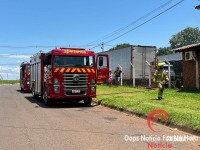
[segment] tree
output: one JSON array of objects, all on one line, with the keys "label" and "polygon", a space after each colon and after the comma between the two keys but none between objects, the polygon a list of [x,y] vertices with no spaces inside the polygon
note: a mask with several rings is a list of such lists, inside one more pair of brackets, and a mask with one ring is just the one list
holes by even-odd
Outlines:
[{"label": "tree", "polygon": [[199,5],[195,7],[196,9],[200,10],[200,5]]},{"label": "tree", "polygon": [[187,28],[172,36],[172,37],[169,42],[170,44],[170,48],[173,49],[184,46],[192,44],[200,43],[200,31],[198,27],[197,28],[187,27]]},{"label": "tree", "polygon": [[174,52],[170,51],[170,47],[163,47],[162,49],[162,47],[158,49],[157,56],[159,56],[171,54]]},{"label": "tree", "polygon": [[200,43],[200,31],[198,27],[196,28],[188,27],[178,33],[172,36],[173,37],[169,40],[170,46],[171,47],[162,47],[158,49],[157,56],[165,55],[170,54],[173,52],[169,50],[172,49],[174,49],[180,47],[192,44]]},{"label": "tree", "polygon": [[122,44],[118,44],[114,47],[108,50],[114,50],[127,47],[132,46],[128,43],[124,43]]}]

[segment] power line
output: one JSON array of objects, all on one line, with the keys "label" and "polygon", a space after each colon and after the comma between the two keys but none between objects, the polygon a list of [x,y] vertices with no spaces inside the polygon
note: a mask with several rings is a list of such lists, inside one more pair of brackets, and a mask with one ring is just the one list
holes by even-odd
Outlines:
[{"label": "power line", "polygon": [[[160,13],[151,18],[144,22],[135,27],[120,35],[106,42],[103,43],[106,44],[111,42],[125,35],[134,30],[135,30],[140,27],[149,22],[163,14],[176,6],[180,4],[184,1],[186,0],[182,0],[177,3],[168,8]],[[99,45],[97,45],[91,48],[92,49],[93,49],[97,47],[99,47]]]},{"label": "power line", "polygon": [[[103,40],[114,36],[127,29],[133,26],[134,24],[143,19],[146,18],[156,12],[169,4],[175,0],[171,0],[167,2],[150,12],[136,20],[127,25],[126,26],[119,29],[107,35],[102,38]],[[109,43],[121,37],[138,28],[154,19],[161,15],[167,11],[171,9],[177,5],[183,2],[185,0],[181,0],[183,1],[180,1],[174,5],[162,12],[148,20],[135,27],[120,35],[106,42],[102,42],[105,44],[103,45],[107,45],[107,43]],[[20,49],[37,48],[49,48],[66,47],[71,47],[70,45],[68,46],[50,46],[46,45],[24,46],[18,46],[4,45],[6,46],[0,45],[0,49],[3,48],[16,49]],[[94,41],[89,44],[79,46],[77,45],[73,45],[73,47],[87,47],[94,46],[94,47],[88,49],[94,49],[94,48],[102,46],[102,44],[99,44],[95,46],[92,43],[96,42]],[[97,40],[95,41],[99,41],[101,40]]]},{"label": "power line", "polygon": [[157,8],[153,10],[141,17],[127,25],[119,29],[114,31],[114,32],[111,33],[106,35],[100,39],[98,40],[96,40],[88,44],[91,44],[95,42],[103,41],[103,40],[118,34],[122,31],[127,29],[129,28],[141,20],[146,18],[154,13],[168,5],[174,1],[175,0],[171,0],[163,4]]},{"label": "power line", "polygon": [[158,17],[171,9],[180,4],[185,0],[182,0],[177,3],[173,5],[167,9],[163,11],[155,16],[151,18],[137,26],[126,32],[118,36],[117,37],[106,42],[104,43],[109,43],[123,36],[136,29],[140,27],[154,19]]}]

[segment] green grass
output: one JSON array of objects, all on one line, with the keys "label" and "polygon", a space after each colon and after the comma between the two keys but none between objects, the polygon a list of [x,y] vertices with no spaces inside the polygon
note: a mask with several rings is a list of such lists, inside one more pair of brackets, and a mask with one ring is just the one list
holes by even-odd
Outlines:
[{"label": "green grass", "polygon": [[[136,113],[136,114],[148,116],[148,115],[152,110],[161,109],[165,110],[166,111],[170,114],[171,118],[170,123],[172,125],[177,125],[185,127],[188,127],[198,132],[200,131],[200,91],[194,90],[184,90],[170,89],[166,89],[164,92],[164,97],[165,97],[162,101],[156,100],[157,96],[157,90],[148,91],[144,88],[119,87],[115,87],[109,88],[110,87],[99,85],[101,86],[97,86],[97,93],[99,96],[93,100],[97,102],[100,101],[105,105],[117,108],[119,109],[126,110]],[[126,92],[128,91],[134,91],[131,93],[120,94],[106,95],[100,95],[98,94],[103,94],[119,92]],[[136,91],[146,90],[145,92],[138,92]]]},{"label": "green grass", "polygon": [[0,80],[0,84],[15,84],[19,83],[19,80]]}]

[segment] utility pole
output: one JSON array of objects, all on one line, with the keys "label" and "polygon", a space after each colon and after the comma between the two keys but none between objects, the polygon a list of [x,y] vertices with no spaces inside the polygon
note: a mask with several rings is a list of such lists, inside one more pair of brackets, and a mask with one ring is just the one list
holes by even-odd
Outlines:
[{"label": "utility pole", "polygon": [[0,80],[3,80],[3,78],[1,74],[0,75]]},{"label": "utility pole", "polygon": [[[0,75],[0,80],[3,80],[3,78],[1,74]],[[1,70],[1,65],[0,67],[0,72]]]},{"label": "utility pole", "polygon": [[101,47],[103,53],[104,51],[104,42],[102,42]]}]

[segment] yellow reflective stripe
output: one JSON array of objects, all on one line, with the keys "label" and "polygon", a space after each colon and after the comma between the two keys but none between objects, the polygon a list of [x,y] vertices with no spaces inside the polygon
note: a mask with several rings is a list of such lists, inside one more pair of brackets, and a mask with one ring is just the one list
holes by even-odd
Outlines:
[{"label": "yellow reflective stripe", "polygon": [[61,72],[64,72],[65,68],[63,68],[59,71]]},{"label": "yellow reflective stripe", "polygon": [[81,69],[83,73],[86,73],[86,70],[83,68]]},{"label": "yellow reflective stripe", "polygon": [[95,70],[93,69],[91,69],[94,74],[95,72]]},{"label": "yellow reflective stripe", "polygon": [[70,68],[66,68],[68,69],[64,72],[69,72],[70,70]]},{"label": "yellow reflective stripe", "polygon": [[82,72],[81,71],[78,67],[77,70],[78,72]]},{"label": "yellow reflective stripe", "polygon": [[75,72],[76,68],[74,68],[70,71],[72,72]]},{"label": "yellow reflective stripe", "polygon": [[53,71],[56,72],[60,71],[59,70],[59,68],[57,68]]},{"label": "yellow reflective stripe", "polygon": [[87,69],[88,73],[91,73],[91,70],[89,69]]}]

